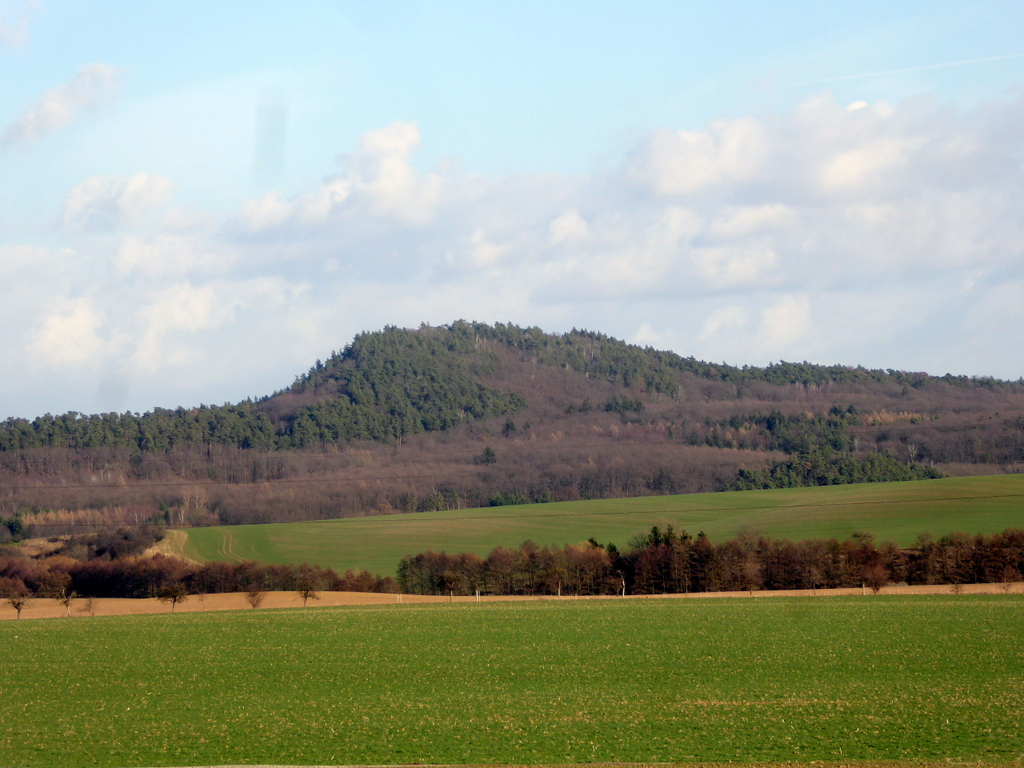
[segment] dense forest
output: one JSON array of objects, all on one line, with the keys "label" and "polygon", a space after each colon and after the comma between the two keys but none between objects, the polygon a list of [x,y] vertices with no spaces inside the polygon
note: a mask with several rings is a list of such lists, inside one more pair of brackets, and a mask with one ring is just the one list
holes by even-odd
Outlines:
[{"label": "dense forest", "polygon": [[[628,344],[597,333],[575,331],[559,336],[503,324],[492,326],[461,321],[448,326],[411,331],[390,327],[380,332],[359,334],[349,346],[317,363],[288,389],[259,400],[232,405],[153,410],[144,414],[48,415],[29,420],[10,418],[0,424],[0,452],[40,448],[121,448],[146,453],[166,452],[177,447],[230,446],[239,449],[282,450],[360,440],[401,440],[404,436],[449,429],[469,421],[515,413],[527,405],[521,395],[484,386],[479,379],[497,371],[503,361],[487,345],[520,351],[531,364],[558,367],[641,393],[679,397],[683,386],[678,374],[735,385],[735,399],[744,400],[744,384],[820,386],[847,384],[925,388],[937,381],[966,389],[1011,387],[1024,392],[1024,383],[946,376],[781,362],[764,368],[715,365]],[[773,435],[781,450],[813,447],[797,424],[785,424],[782,414],[764,414],[739,422],[733,416],[729,425],[737,429],[747,420]],[[620,413],[643,412],[642,400],[614,396],[601,408]],[[830,419],[829,428],[840,432],[844,421]],[[830,439],[833,449],[849,446]]]},{"label": "dense forest", "polygon": [[453,335],[410,333],[391,328],[378,333],[360,335],[342,351],[317,364],[288,389],[256,402],[175,410],[157,409],[144,414],[120,414],[43,416],[33,420],[7,419],[0,427],[0,451],[8,452],[35,448],[128,449],[141,454],[167,452],[179,447],[229,446],[234,448],[276,451],[360,440],[387,440],[424,432],[445,430],[472,420],[512,413],[526,406],[521,396],[485,387],[475,379],[492,361],[476,360],[471,368],[466,343]]},{"label": "dense forest", "polygon": [[234,404],[157,409],[144,413],[46,416],[0,422],[0,540],[141,525],[195,525],[282,521],[560,500],[926,478],[947,475],[1021,471],[1024,466],[1024,382],[782,362],[762,368],[711,363],[629,344],[588,330],[549,335],[539,329],[458,321],[447,326],[384,330],[361,334],[274,394]]}]

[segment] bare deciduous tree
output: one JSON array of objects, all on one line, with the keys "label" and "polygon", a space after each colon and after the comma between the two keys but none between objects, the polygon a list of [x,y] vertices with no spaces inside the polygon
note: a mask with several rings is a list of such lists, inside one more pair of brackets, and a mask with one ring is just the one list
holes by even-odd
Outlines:
[{"label": "bare deciduous tree", "polygon": [[7,603],[16,611],[18,620],[20,619],[21,611],[31,603],[31,599],[27,590],[10,589],[4,596]]},{"label": "bare deciduous tree", "polygon": [[742,577],[744,585],[751,596],[755,588],[760,588],[763,577],[763,566],[758,562],[754,560],[749,560],[743,563],[742,570]]},{"label": "bare deciduous tree", "polygon": [[66,612],[66,616],[70,617],[71,613],[71,608],[73,601],[77,598],[77,593],[64,587],[60,591],[54,598],[57,602],[65,608]]},{"label": "bare deciduous tree", "polygon": [[1006,566],[1001,573],[1002,586],[1000,587],[1005,594],[1009,594],[1013,589],[1013,585],[1021,581],[1022,580],[1022,576],[1018,569],[1011,566]]},{"label": "bare deciduous tree", "polygon": [[165,586],[158,591],[157,596],[161,602],[169,603],[171,606],[172,614],[175,611],[176,605],[185,601],[188,596],[188,589],[182,582],[174,582]]},{"label": "bare deciduous tree", "polygon": [[267,593],[264,589],[257,587],[249,588],[245,593],[245,598],[251,608],[256,609],[260,607],[266,597]]},{"label": "bare deciduous tree", "polygon": [[864,581],[871,589],[873,594],[878,594],[883,586],[888,583],[891,575],[888,569],[879,563],[864,569],[863,574]]},{"label": "bare deciduous tree", "polygon": [[319,580],[313,572],[307,569],[303,569],[296,582],[296,592],[303,602],[303,607],[306,607],[308,599],[320,600],[318,592],[320,586]]}]

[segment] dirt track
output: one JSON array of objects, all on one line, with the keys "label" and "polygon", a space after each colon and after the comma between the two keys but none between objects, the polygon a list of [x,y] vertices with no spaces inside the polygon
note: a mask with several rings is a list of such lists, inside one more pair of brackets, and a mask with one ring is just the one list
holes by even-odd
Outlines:
[{"label": "dirt track", "polygon": [[[320,600],[310,600],[307,607],[336,606],[443,603],[448,602],[469,603],[477,601],[473,596],[456,596],[451,600],[447,597],[345,592],[320,592]],[[170,613],[171,607],[157,599],[97,598],[91,602],[80,597],[71,605],[71,618],[95,616]],[[798,596],[872,595],[870,589],[845,588],[828,590],[792,590],[741,592],[724,592],[642,596],[632,596],[625,599],[702,599]],[[252,610],[243,593],[223,593],[208,595],[193,595],[174,609],[177,613],[232,610]],[[21,619],[67,618],[65,608],[52,599],[36,598],[22,610]],[[882,589],[880,595],[951,594],[950,585],[922,585],[918,586],[889,586]],[[303,601],[293,592],[269,592],[260,608],[300,608]],[[614,597],[482,596],[481,602],[508,601],[622,599]],[[1003,584],[972,584],[962,586],[962,594],[1004,594]],[[17,613],[3,600],[0,604],[0,620],[14,620]],[[1011,593],[1022,592],[1022,585],[1014,584]]]}]

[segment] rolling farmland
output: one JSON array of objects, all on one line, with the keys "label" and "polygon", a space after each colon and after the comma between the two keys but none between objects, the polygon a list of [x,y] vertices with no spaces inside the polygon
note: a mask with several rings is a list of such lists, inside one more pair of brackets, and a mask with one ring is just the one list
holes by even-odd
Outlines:
[{"label": "rolling farmland", "polygon": [[939,536],[956,531],[988,534],[1024,525],[1024,475],[1007,475],[922,481],[556,503],[281,524],[189,529],[187,539],[179,535],[173,550],[198,561],[251,559],[272,563],[316,563],[340,571],[357,567],[384,575],[393,574],[400,558],[430,548],[451,552],[474,551],[482,556],[495,546],[517,546],[528,538],[541,545],[580,542],[590,537],[624,546],[631,537],[656,525],[671,525],[694,534],[701,529],[714,540],[732,537],[746,527],[795,540],[814,538],[846,538],[858,530],[873,533],[878,541],[892,540],[906,547],[924,532]]},{"label": "rolling farmland", "polygon": [[5,661],[0,670],[0,764],[27,766],[124,766],[250,764],[381,764],[765,761],[905,761],[1013,763],[1024,751],[1019,725],[1024,715],[1024,596],[930,596],[926,597],[777,598],[769,600],[602,600],[304,609],[12,622],[0,624]]}]

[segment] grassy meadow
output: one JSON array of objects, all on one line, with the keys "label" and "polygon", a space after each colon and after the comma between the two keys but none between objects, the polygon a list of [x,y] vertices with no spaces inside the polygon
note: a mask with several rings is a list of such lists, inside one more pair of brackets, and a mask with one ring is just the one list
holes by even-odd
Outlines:
[{"label": "grassy meadow", "polygon": [[1024,525],[1024,474],[904,482],[572,502],[394,515],[312,522],[191,529],[180,539],[177,552],[198,561],[247,559],[273,563],[315,563],[338,570],[360,568],[384,575],[393,575],[401,557],[431,548],[451,552],[475,552],[483,557],[496,545],[515,547],[530,538],[540,545],[578,543],[592,537],[624,547],[631,537],[656,525],[670,524],[694,534],[703,529],[714,541],[733,537],[743,528],[752,528],[782,539],[846,538],[856,531],[871,531],[877,540],[909,545],[924,531],[938,536],[957,531],[989,534]]},{"label": "grassy meadow", "polygon": [[246,611],[215,613],[0,622],[0,766],[149,766],[243,764],[313,765],[494,763],[507,764],[606,762],[908,761],[1013,763],[1024,755],[1024,595],[922,597],[776,598],[769,600],[585,600]]}]

